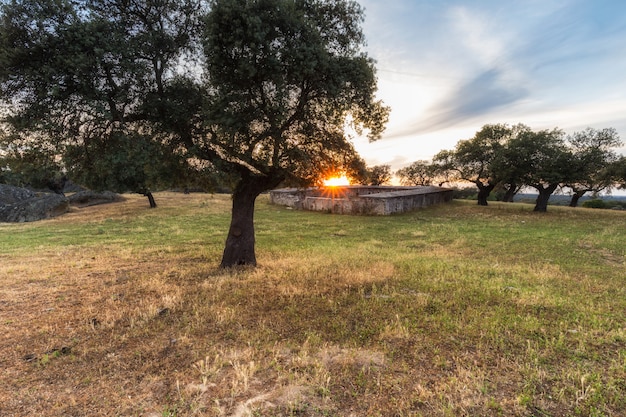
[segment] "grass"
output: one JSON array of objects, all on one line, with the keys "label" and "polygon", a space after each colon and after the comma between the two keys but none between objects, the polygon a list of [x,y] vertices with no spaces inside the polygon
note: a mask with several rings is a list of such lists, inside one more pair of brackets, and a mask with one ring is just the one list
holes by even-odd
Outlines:
[{"label": "grass", "polygon": [[388,217],[354,217],[295,211],[269,204],[264,196],[258,200],[256,218],[258,268],[227,271],[218,269],[229,220],[230,199],[223,195],[157,193],[158,210],[149,210],[144,198],[131,196],[123,203],[79,209],[57,219],[25,224],[0,224],[0,332],[0,415],[15,416],[482,416],[626,416],[626,212],[552,207],[544,214],[532,213],[532,205],[491,203],[487,208],[460,201],[407,214]]}]

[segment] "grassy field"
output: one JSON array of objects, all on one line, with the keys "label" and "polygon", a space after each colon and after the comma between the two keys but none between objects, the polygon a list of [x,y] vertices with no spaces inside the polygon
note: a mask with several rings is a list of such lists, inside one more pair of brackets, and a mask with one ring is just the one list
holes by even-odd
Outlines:
[{"label": "grassy field", "polygon": [[130,196],[122,203],[73,210],[63,217],[36,223],[0,225],[0,416],[15,416],[625,416],[626,409],[626,212],[550,207],[547,214],[532,213],[532,205],[491,203],[488,208],[460,201],[407,214],[385,217],[356,217],[294,211],[268,204],[266,196],[258,200],[256,218],[258,268],[227,271],[218,269],[229,220],[230,197],[218,195],[157,193],[158,209],[148,210],[146,198]]}]

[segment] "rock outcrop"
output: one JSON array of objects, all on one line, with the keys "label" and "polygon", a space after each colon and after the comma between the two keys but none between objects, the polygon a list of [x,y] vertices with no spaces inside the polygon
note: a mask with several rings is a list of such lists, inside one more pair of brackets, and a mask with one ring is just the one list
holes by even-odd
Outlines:
[{"label": "rock outcrop", "polygon": [[62,195],[50,193],[36,193],[26,189],[0,184],[0,222],[30,222],[55,217],[67,213],[70,208],[70,203],[68,199]]}]

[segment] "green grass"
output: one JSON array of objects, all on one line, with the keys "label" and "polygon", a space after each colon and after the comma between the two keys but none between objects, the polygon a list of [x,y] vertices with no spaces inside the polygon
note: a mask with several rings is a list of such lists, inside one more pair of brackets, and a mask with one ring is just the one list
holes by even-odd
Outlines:
[{"label": "green grass", "polygon": [[[0,396],[1,415],[152,415],[359,416],[614,416],[626,414],[626,212],[550,207],[548,213],[532,213],[532,205],[491,203],[488,208],[461,201],[406,214],[387,217],[343,216],[296,211],[268,204],[266,196],[260,197],[256,210],[257,268],[228,271],[217,269],[229,221],[230,202],[227,196],[157,194],[158,210],[146,209],[144,202],[131,196],[126,203],[80,210],[63,217],[38,223],[0,226],[0,301],[6,308],[0,311],[0,330],[9,336],[0,348],[13,354],[2,364],[9,370],[0,382],[11,389]],[[52,347],[71,346],[71,354],[47,354]]]}]

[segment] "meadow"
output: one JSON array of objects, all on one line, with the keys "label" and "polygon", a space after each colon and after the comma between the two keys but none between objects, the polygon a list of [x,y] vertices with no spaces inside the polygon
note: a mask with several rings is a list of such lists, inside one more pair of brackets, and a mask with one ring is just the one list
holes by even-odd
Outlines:
[{"label": "meadow", "polygon": [[145,198],[129,194],[123,203],[81,208],[59,218],[33,223],[0,225],[0,416],[411,416],[626,416],[626,212],[550,206],[547,213],[533,213],[533,204],[493,203],[483,208],[470,201],[458,201],[405,214],[386,217],[344,216],[297,211],[269,204],[266,195],[259,198],[255,217],[258,268],[218,269],[229,222],[230,199],[227,195],[156,193],[158,209],[149,209]]}]

